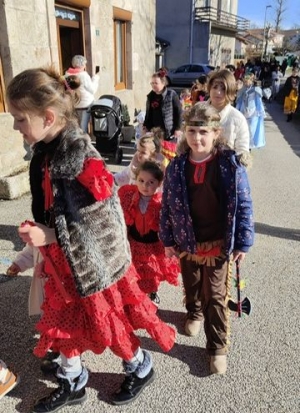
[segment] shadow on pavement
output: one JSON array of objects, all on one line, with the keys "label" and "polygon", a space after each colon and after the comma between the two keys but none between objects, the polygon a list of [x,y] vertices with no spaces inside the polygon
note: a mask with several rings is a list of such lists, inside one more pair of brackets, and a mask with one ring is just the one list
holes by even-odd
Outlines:
[{"label": "shadow on pavement", "polygon": [[14,249],[15,251],[19,251],[24,247],[24,243],[23,242],[20,238],[18,234],[18,226],[12,225],[6,225],[0,224],[0,239],[2,240],[6,240],[12,242],[14,245]]},{"label": "shadow on pavement", "polygon": [[184,331],[184,327],[186,312],[184,307],[182,312],[177,311],[173,311],[158,309],[158,317],[166,323],[171,324],[175,326],[178,333],[181,334],[185,334]]},{"label": "shadow on pavement", "polygon": [[[16,388],[12,390],[12,392],[8,394],[8,398],[10,396],[16,398],[23,398],[15,407],[15,411],[22,413],[27,413],[31,411],[34,405],[37,400],[50,394],[53,388],[50,389],[47,385],[40,380],[45,379],[45,377],[36,377],[33,381],[31,376],[28,380],[28,377],[21,373],[20,382]],[[18,389],[21,385],[28,387],[28,399],[26,396],[25,400],[22,395],[18,395]],[[53,381],[57,384],[56,380]]]},{"label": "shadow on pavement", "polygon": [[291,229],[279,227],[272,226],[267,224],[257,222],[256,224],[255,222],[255,232],[260,234],[267,235],[274,237],[288,239],[298,241],[300,241],[300,229]]},{"label": "shadow on pavement", "polygon": [[[167,355],[178,359],[184,362],[189,366],[190,370],[190,374],[194,375],[198,377],[205,377],[210,375],[208,367],[208,356],[205,348],[193,345],[194,346],[179,345],[175,343],[175,344],[171,351]],[[186,312],[184,308],[182,312],[166,310],[159,309],[158,316],[165,322],[172,325],[176,328],[178,334],[183,335],[187,337],[184,330],[184,326],[186,318]],[[198,341],[199,343],[199,338],[195,337],[186,338],[194,343]],[[153,351],[157,351],[154,348]],[[203,324],[202,327],[204,329]]]},{"label": "shadow on pavement", "polygon": [[[194,345],[199,339],[197,338],[188,338],[194,344],[190,346],[175,343],[172,349],[167,353],[165,353],[160,348],[157,343],[152,340],[153,339],[147,337],[143,337],[141,341],[142,341],[142,347],[151,352],[155,352],[164,353],[165,357],[171,357],[180,361],[184,363],[188,366],[190,370],[190,374],[196,377],[206,377],[210,376],[209,365],[208,360],[208,356],[205,348]],[[154,365],[154,371],[155,369],[155,363]]]},{"label": "shadow on pavement", "polygon": [[287,116],[283,112],[283,104],[284,100],[281,89],[276,100],[271,103],[266,103],[265,108],[272,118],[272,120],[276,125],[287,142],[296,155],[300,157],[300,111],[299,106],[296,112],[293,116],[293,120],[290,122],[286,122]]},{"label": "shadow on pavement", "polygon": [[110,373],[104,372],[106,373],[96,372],[89,372],[89,379],[87,387],[90,388],[94,388],[98,393],[98,399],[106,403],[110,404],[110,400],[112,395],[119,389],[122,382],[124,378],[124,374]]}]

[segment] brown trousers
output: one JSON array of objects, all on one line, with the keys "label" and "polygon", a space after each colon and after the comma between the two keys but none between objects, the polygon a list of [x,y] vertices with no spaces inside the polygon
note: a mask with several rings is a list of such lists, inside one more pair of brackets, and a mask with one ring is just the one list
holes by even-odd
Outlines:
[{"label": "brown trousers", "polygon": [[222,355],[227,353],[227,344],[229,311],[227,307],[227,296],[229,276],[229,262],[223,258],[216,260],[214,266],[202,265],[186,257],[180,259],[182,277],[186,296],[186,307],[189,319],[201,320],[204,315],[204,328],[207,340],[207,350],[210,355]]}]

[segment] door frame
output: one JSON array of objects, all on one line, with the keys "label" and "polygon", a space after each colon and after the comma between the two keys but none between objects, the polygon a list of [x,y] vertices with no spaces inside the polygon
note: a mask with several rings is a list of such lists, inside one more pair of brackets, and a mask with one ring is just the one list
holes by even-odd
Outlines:
[{"label": "door frame", "polygon": [[83,10],[67,6],[64,6],[60,4],[55,4],[55,10],[57,9],[56,8],[68,10],[72,11],[75,13],[80,15],[79,20],[74,20],[64,19],[60,17],[56,17],[57,36],[59,63],[60,72],[62,73],[63,70],[62,57],[61,43],[60,36],[60,27],[65,27],[74,28],[80,30],[82,38],[83,53],[84,57],[86,55],[85,50],[85,43],[84,20],[84,12]]}]

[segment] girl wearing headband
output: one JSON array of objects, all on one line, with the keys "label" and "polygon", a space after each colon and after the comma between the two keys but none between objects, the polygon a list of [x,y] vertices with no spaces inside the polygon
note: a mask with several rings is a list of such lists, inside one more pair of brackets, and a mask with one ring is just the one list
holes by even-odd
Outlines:
[{"label": "girl wearing headband", "polygon": [[201,102],[193,106],[185,115],[184,136],[178,147],[179,154],[167,167],[165,176],[160,225],[160,237],[165,247],[165,252],[168,257],[179,255],[183,282],[185,291],[185,299],[187,314],[185,325],[185,333],[190,336],[195,336],[199,333],[202,319],[204,314],[204,329],[207,342],[206,346],[210,361],[210,373],[225,374],[227,366],[226,355],[228,351],[229,313],[227,302],[230,290],[231,261],[243,260],[253,242],[253,225],[252,204],[249,185],[245,167],[241,165],[235,152],[226,146],[220,138],[221,134],[220,117],[218,111],[211,106]]}]

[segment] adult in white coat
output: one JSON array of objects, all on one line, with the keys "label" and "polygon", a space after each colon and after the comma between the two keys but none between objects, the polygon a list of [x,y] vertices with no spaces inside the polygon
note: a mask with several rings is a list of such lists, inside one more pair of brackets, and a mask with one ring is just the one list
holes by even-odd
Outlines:
[{"label": "adult in white coat", "polygon": [[93,104],[94,100],[94,95],[97,90],[99,83],[99,72],[92,77],[86,72],[86,65],[87,61],[85,57],[81,55],[75,55],[72,59],[72,66],[66,71],[66,75],[76,75],[80,80],[80,85],[78,91],[80,95],[80,99],[76,106],[76,112],[78,116],[81,129],[85,132],[88,132],[88,127],[90,116],[89,108]]}]

